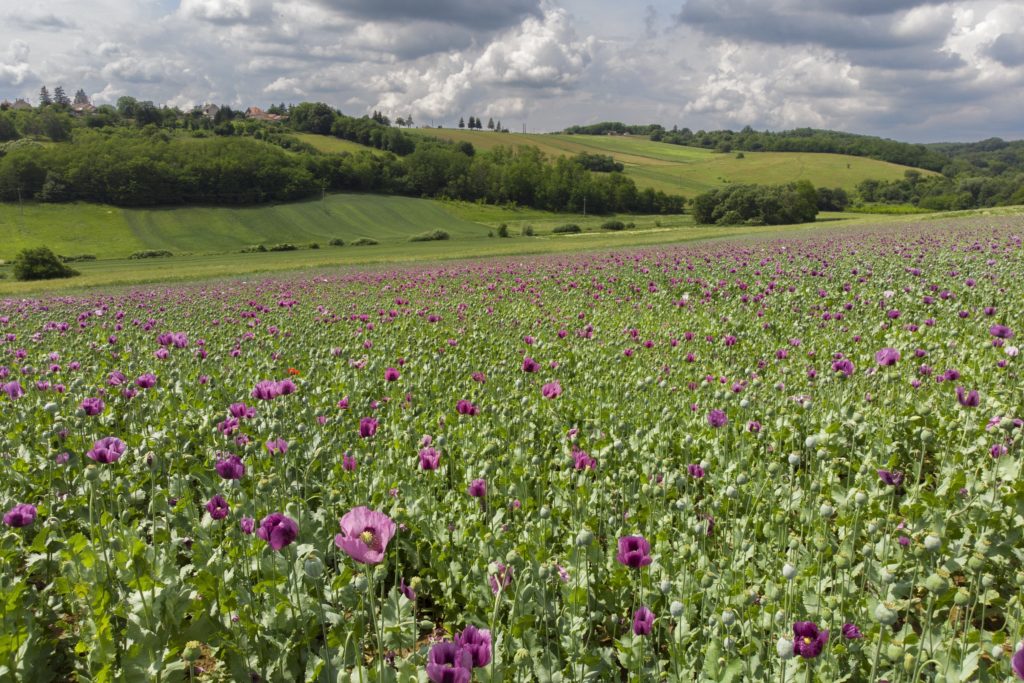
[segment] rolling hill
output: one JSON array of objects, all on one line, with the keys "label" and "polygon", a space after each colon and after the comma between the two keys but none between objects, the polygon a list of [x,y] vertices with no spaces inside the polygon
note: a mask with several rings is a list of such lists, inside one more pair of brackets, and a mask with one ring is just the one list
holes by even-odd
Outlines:
[{"label": "rolling hill", "polygon": [[[805,180],[822,187],[841,187],[851,192],[864,179],[894,180],[903,178],[908,167],[867,158],[833,154],[782,152],[745,152],[742,158],[701,148],[672,145],[637,136],[596,136],[588,135],[499,133],[456,129],[415,129],[417,135],[455,141],[470,141],[477,149],[486,150],[501,146],[533,145],[552,156],[570,156],[582,153],[610,155],[625,165],[625,173],[639,185],[689,197],[728,183],[774,184]],[[922,169],[922,175],[933,174]]]}]

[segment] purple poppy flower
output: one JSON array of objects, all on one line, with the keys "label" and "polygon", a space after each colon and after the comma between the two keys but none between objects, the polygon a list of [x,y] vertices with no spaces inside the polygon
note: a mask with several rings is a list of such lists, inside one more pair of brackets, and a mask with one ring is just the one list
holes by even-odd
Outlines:
[{"label": "purple poppy flower", "polygon": [[378,422],[377,418],[365,417],[360,420],[359,433],[361,438],[369,438],[374,436],[378,427]]},{"label": "purple poppy flower", "polygon": [[255,408],[249,407],[244,403],[238,402],[240,403],[232,403],[229,407],[229,411],[232,417],[240,420],[254,417],[256,413]]},{"label": "purple poppy flower", "polygon": [[0,385],[0,389],[7,394],[11,400],[15,400],[23,396],[25,392],[19,381],[12,381],[2,385]]},{"label": "purple poppy flower", "polygon": [[107,380],[108,385],[113,386],[118,386],[125,383],[127,381],[127,377],[122,372],[118,371],[114,371],[109,374]]},{"label": "purple poppy flower", "polygon": [[256,533],[258,537],[267,542],[273,550],[279,551],[296,540],[299,532],[298,525],[296,521],[279,512],[269,514],[262,520]]},{"label": "purple poppy flower", "polygon": [[221,495],[217,494],[211,498],[209,502],[206,504],[206,508],[213,520],[220,520],[225,518],[228,516],[230,509],[226,500]]},{"label": "purple poppy flower", "polygon": [[472,668],[479,668],[487,666],[491,660],[491,635],[489,629],[478,629],[474,626],[470,625],[460,634],[455,637],[455,643],[471,656]]},{"label": "purple poppy flower", "polygon": [[995,324],[990,327],[989,331],[992,336],[1002,339],[1010,339],[1014,337],[1014,332],[1009,327],[999,324]]},{"label": "purple poppy flower", "polygon": [[573,450],[574,466],[574,470],[583,470],[587,469],[592,470],[596,468],[596,460],[589,455],[586,451],[578,450]]},{"label": "purple poppy flower", "polygon": [[390,382],[397,381],[400,377],[400,372],[394,368],[390,367],[385,370],[384,375],[385,381]]},{"label": "purple poppy flower", "polygon": [[382,561],[387,545],[396,532],[396,524],[386,514],[361,506],[346,513],[339,522],[342,533],[335,536],[335,544],[357,562],[365,564],[376,564]]},{"label": "purple poppy flower", "polygon": [[846,639],[851,640],[863,638],[863,635],[857,626],[852,623],[845,623],[842,627],[842,634]]},{"label": "purple poppy flower", "polygon": [[81,402],[80,407],[87,416],[95,416],[103,412],[105,405],[102,399],[98,398],[88,397]]},{"label": "purple poppy flower", "polygon": [[417,595],[415,591],[410,586],[405,583],[404,577],[400,579],[400,583],[399,590],[408,600],[412,601],[416,601]]},{"label": "purple poppy flower", "polygon": [[21,503],[16,505],[4,514],[3,519],[3,523],[8,526],[16,528],[28,526],[32,524],[35,520],[37,515],[37,508],[33,505],[25,503]]},{"label": "purple poppy flower", "polygon": [[703,478],[705,475],[705,471],[700,465],[696,464],[689,464],[687,468],[688,473],[691,477],[699,479]]},{"label": "purple poppy flower", "polygon": [[468,493],[471,497],[478,498],[482,498],[486,496],[487,486],[484,479],[475,479],[470,484],[468,488]]},{"label": "purple poppy flower", "polygon": [[500,562],[496,563],[497,573],[489,576],[488,579],[493,594],[496,594],[511,583],[513,574],[513,568]]},{"label": "purple poppy flower", "polygon": [[241,530],[244,534],[249,535],[253,533],[255,525],[255,520],[250,517],[243,517],[240,521],[239,525]]},{"label": "purple poppy flower", "polygon": [[148,389],[156,385],[157,381],[157,377],[151,373],[145,373],[136,378],[135,383],[139,388]]},{"label": "purple poppy flower", "polygon": [[297,387],[292,380],[286,379],[275,383],[276,395],[283,396],[289,395],[297,391]]},{"label": "purple poppy flower", "polygon": [[842,374],[847,377],[851,376],[855,370],[854,364],[849,359],[842,359],[832,362],[832,368],[834,372]]},{"label": "purple poppy flower", "polygon": [[86,456],[98,463],[105,464],[109,464],[115,462],[120,459],[124,452],[126,447],[123,441],[115,437],[105,437],[93,443],[93,449],[87,452]]},{"label": "purple poppy flower", "polygon": [[1011,660],[1011,667],[1013,672],[1017,678],[1024,680],[1024,644],[1022,644],[1013,656]]},{"label": "purple poppy flower", "polygon": [[426,669],[429,680],[433,683],[470,683],[472,676],[472,655],[463,649],[455,643],[447,642],[441,642],[432,646],[428,654]]},{"label": "purple poppy flower", "polygon": [[542,391],[543,398],[552,399],[556,398],[562,394],[562,387],[558,381],[554,381],[543,385]]},{"label": "purple poppy flower", "polygon": [[215,469],[220,477],[227,480],[236,480],[240,479],[245,475],[246,469],[240,457],[231,453],[228,458],[216,461]]},{"label": "purple poppy flower", "polygon": [[528,356],[523,358],[522,367],[522,372],[533,373],[538,371],[541,367],[539,363],[532,358]]},{"label": "purple poppy flower", "polygon": [[642,606],[634,613],[633,620],[633,631],[635,635],[640,636],[648,635],[651,633],[655,616],[646,606]]},{"label": "purple poppy flower", "polygon": [[793,628],[794,635],[793,648],[795,654],[805,659],[811,659],[820,655],[824,646],[827,642],[829,637],[829,631],[820,629],[814,622],[807,621],[794,623]]},{"label": "purple poppy flower", "polygon": [[347,454],[343,456],[343,469],[346,471],[355,471],[357,468],[357,463],[356,459],[352,456]]},{"label": "purple poppy flower", "polygon": [[901,356],[900,352],[897,349],[889,347],[885,347],[876,352],[875,357],[876,362],[881,366],[891,366],[896,364],[900,360]]},{"label": "purple poppy flower", "polygon": [[708,413],[707,420],[712,427],[717,428],[723,427],[728,421],[727,415],[724,411],[717,409],[713,409]]},{"label": "purple poppy flower", "polygon": [[890,471],[883,469],[878,469],[877,473],[882,482],[889,486],[898,487],[904,482],[904,474],[899,471]]},{"label": "purple poppy flower", "polygon": [[251,397],[258,400],[271,400],[275,398],[279,395],[278,387],[276,382],[272,380],[261,380],[256,384],[251,393]]},{"label": "purple poppy flower", "polygon": [[283,454],[288,451],[288,445],[287,441],[279,437],[277,438],[268,440],[265,445],[267,450],[271,455],[276,453]]},{"label": "purple poppy flower", "polygon": [[428,446],[419,451],[419,462],[421,469],[433,471],[438,469],[439,465],[440,453],[433,448]]},{"label": "purple poppy flower", "polygon": [[640,568],[651,564],[653,560],[650,554],[650,546],[647,540],[642,536],[626,536],[619,539],[617,558],[618,562],[632,568]]},{"label": "purple poppy flower", "polygon": [[457,413],[464,415],[474,416],[479,413],[479,408],[467,400],[458,400],[456,407]]},{"label": "purple poppy flower", "polygon": [[977,407],[980,403],[980,397],[977,390],[965,391],[962,386],[957,386],[956,391],[957,399],[960,404],[965,407]]}]

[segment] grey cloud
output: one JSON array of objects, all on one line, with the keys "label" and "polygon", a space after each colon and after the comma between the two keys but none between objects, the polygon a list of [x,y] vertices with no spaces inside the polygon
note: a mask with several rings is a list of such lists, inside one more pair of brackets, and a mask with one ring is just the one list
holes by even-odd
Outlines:
[{"label": "grey cloud", "polygon": [[1008,67],[1015,67],[1024,66],[1024,35],[1002,34],[992,43],[988,50],[989,56]]},{"label": "grey cloud", "polygon": [[376,21],[399,23],[411,20],[423,20],[463,26],[479,30],[496,30],[516,25],[528,16],[540,16],[542,12],[540,0],[506,0],[502,2],[488,2],[484,0],[439,0],[432,2],[421,0],[318,0],[321,4],[357,18]]},{"label": "grey cloud", "polygon": [[52,14],[23,16],[17,15],[9,15],[5,18],[8,22],[25,30],[34,31],[43,31],[66,30],[77,29],[77,24],[70,20],[63,18],[51,13]]},{"label": "grey cloud", "polygon": [[[689,0],[675,17],[677,24],[690,26],[713,36],[773,44],[815,44],[837,49],[865,49],[894,48],[925,44],[940,46],[946,34],[942,26],[916,33],[895,30],[896,17],[891,13],[882,14],[864,10],[852,12],[858,2],[829,2],[825,0],[797,5],[787,0]],[[908,1],[889,4],[909,9],[930,3]],[[948,23],[953,24],[951,14]]]}]

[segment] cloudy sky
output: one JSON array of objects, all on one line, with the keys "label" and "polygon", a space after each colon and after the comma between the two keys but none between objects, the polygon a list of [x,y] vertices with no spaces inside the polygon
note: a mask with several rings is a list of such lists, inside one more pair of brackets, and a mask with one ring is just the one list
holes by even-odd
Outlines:
[{"label": "cloudy sky", "polygon": [[687,126],[693,129],[823,127],[918,141],[1024,138],[1024,6],[1023,0],[638,0],[90,0],[39,0],[27,3],[0,2],[0,98],[28,97],[35,103],[41,85],[62,85],[70,94],[81,87],[98,103],[113,103],[121,94],[184,107],[211,101],[240,107],[320,99],[356,116],[378,109],[393,117],[412,115],[417,123],[454,125],[460,116],[494,117],[515,130],[551,131],[573,124],[607,120]]}]

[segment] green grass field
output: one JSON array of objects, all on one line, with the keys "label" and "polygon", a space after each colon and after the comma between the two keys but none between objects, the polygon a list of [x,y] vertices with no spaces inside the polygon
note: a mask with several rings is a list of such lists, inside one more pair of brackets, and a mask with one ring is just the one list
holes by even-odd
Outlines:
[{"label": "green grass field", "polygon": [[311,145],[320,152],[331,153],[341,153],[345,152],[352,153],[367,151],[377,155],[387,154],[387,152],[370,147],[365,146],[358,143],[336,137],[307,133],[293,133],[301,141]]},{"label": "green grass field", "polygon": [[468,141],[483,151],[499,146],[533,145],[552,156],[571,156],[582,152],[610,155],[625,165],[625,171],[638,185],[690,197],[728,183],[780,184],[807,179],[816,186],[841,187],[849,191],[866,178],[892,180],[902,178],[908,167],[865,158],[831,154],[776,152],[744,152],[744,158],[737,158],[735,153],[724,154],[704,149],[653,142],[646,138],[634,136],[602,136],[499,133],[453,129],[415,129],[414,134],[456,141]]},{"label": "green grass field", "polygon": [[302,245],[317,241],[324,247],[332,239],[339,238],[348,242],[365,236],[383,242],[403,242],[413,235],[438,229],[447,230],[453,240],[486,237],[488,227],[452,214],[439,202],[400,197],[354,194],[327,195],[326,201],[315,200],[288,204],[238,208],[204,207],[129,209],[80,203],[59,205],[27,203],[20,209],[17,204],[0,204],[0,259],[10,259],[23,248],[44,245],[63,255],[93,254],[102,259],[124,257],[142,249],[165,249],[177,253],[209,253],[235,251],[250,245],[270,245],[287,242]]}]

